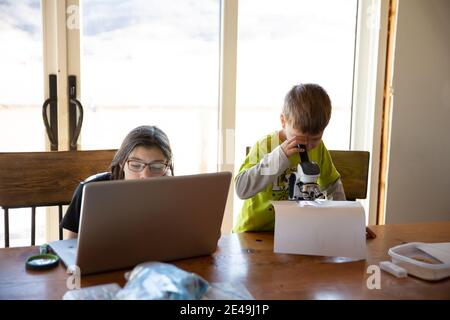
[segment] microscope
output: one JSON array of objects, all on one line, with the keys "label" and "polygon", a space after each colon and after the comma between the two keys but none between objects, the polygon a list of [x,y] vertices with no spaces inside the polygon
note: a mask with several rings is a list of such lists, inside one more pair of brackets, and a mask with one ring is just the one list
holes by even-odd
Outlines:
[{"label": "microscope", "polygon": [[317,199],[324,199],[325,197],[320,190],[317,180],[320,174],[320,169],[317,163],[310,161],[306,150],[306,146],[301,144],[297,146],[299,149],[303,149],[303,151],[299,152],[301,161],[298,165],[297,172],[292,173],[289,178],[289,200],[295,200],[297,201],[302,200],[313,201]]}]

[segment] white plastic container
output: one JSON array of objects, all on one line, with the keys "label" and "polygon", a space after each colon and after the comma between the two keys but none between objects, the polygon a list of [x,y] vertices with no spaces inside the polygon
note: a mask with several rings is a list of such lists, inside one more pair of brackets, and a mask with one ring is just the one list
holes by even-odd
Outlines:
[{"label": "white plastic container", "polygon": [[393,247],[387,252],[391,257],[392,262],[407,270],[408,274],[415,276],[419,278],[431,281],[437,281],[450,276],[450,263],[443,263],[432,256],[419,249],[418,246],[426,245],[426,243],[418,242],[409,243]]}]

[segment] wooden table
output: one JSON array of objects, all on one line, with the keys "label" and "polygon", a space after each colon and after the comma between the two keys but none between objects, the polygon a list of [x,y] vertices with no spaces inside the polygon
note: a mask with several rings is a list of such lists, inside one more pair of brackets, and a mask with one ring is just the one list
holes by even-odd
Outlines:
[{"label": "wooden table", "polygon": [[[437,282],[430,282],[411,277],[399,279],[385,272],[381,272],[381,289],[368,289],[367,280],[371,275],[367,271],[368,266],[390,258],[387,253],[389,248],[406,242],[420,241],[427,242],[450,242],[450,222],[376,226],[370,227],[377,235],[376,239],[367,240],[368,258],[364,261],[351,261],[341,258],[280,254],[273,253],[273,233],[247,233],[224,236],[219,240],[217,251],[211,256],[182,260],[174,262],[178,267],[198,274],[210,282],[221,282],[242,283],[256,299],[450,299],[450,278]],[[24,262],[28,256],[39,252],[37,247],[0,249],[0,299],[60,299],[67,290],[66,283],[68,276],[63,265],[49,271],[27,271]],[[82,277],[81,287],[114,282],[118,282],[122,287],[125,283],[124,271],[118,271]]]}]

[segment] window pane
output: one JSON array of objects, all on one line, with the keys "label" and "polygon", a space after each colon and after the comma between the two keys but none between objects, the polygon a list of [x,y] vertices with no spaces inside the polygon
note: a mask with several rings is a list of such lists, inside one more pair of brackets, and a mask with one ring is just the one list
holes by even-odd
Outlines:
[{"label": "window pane", "polygon": [[[37,151],[45,151],[45,131],[42,118],[41,107],[44,99],[43,76],[43,51],[40,0],[24,0],[18,1],[0,0],[0,43],[2,44],[0,52],[0,152]],[[31,232],[31,209],[15,209],[10,211],[9,217],[10,247],[29,245]],[[36,208],[36,244],[45,243],[45,208]],[[1,214],[0,225],[0,247],[4,247],[4,227],[3,210],[0,210]]]},{"label": "window pane", "polygon": [[82,2],[82,58],[81,62],[82,102],[85,108],[85,118],[82,131],[82,149],[118,148],[126,134],[134,127],[145,124],[156,125],[168,134],[174,154],[175,174],[215,171],[217,161],[218,105],[220,0],[170,1],[94,1]]},{"label": "window pane", "polygon": [[[332,117],[324,135],[324,141],[328,149],[349,149],[350,140],[352,92],[357,0],[282,0],[278,1],[260,0],[239,1],[238,53],[237,86],[236,165],[238,170],[245,156],[245,146],[251,146],[263,136],[281,128],[279,117],[285,94],[295,85],[301,83],[317,83],[326,89],[333,104]],[[237,201],[235,208],[240,211],[241,202]]]},{"label": "window pane", "polygon": [[2,45],[0,53],[0,152],[15,151],[39,151],[45,149],[45,132],[41,112],[41,107],[44,99],[43,90],[43,50],[41,21],[42,17],[39,0],[25,0],[21,1],[3,0],[0,4],[0,41]]}]

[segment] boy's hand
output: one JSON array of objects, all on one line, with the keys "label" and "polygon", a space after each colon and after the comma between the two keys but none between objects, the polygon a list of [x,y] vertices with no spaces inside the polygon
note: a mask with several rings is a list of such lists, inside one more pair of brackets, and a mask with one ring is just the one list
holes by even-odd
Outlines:
[{"label": "boy's hand", "polygon": [[298,148],[298,144],[302,144],[306,145],[307,144],[306,139],[305,139],[301,137],[293,137],[281,143],[281,147],[286,156],[289,157],[295,153],[302,152],[305,150],[303,149]]}]

